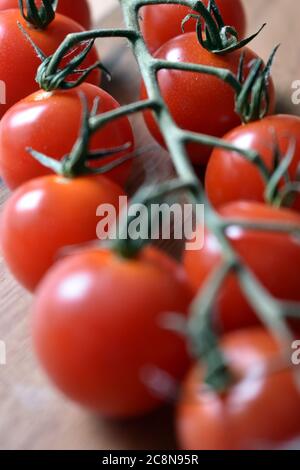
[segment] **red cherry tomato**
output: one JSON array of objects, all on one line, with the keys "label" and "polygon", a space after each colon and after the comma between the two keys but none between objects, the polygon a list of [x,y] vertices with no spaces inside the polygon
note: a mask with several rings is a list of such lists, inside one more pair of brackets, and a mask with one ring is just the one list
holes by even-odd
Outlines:
[{"label": "red cherry tomato", "polygon": [[10,269],[19,282],[29,290],[34,291],[37,285],[51,266],[63,253],[64,248],[73,245],[80,244],[97,239],[96,230],[99,219],[96,214],[97,209],[100,204],[112,204],[117,210],[119,206],[119,196],[124,195],[122,189],[110,180],[102,176],[90,177],[81,177],[70,179],[60,176],[52,175],[35,179],[21,186],[11,197],[7,202],[2,213],[0,238],[3,255]]},{"label": "red cherry tomato", "polygon": [[[213,205],[218,208],[223,205],[238,200],[248,200],[264,202],[265,183],[257,167],[249,162],[239,154],[221,149],[214,149],[207,167],[205,183],[208,196]],[[247,150],[251,149],[257,151],[268,168],[272,170],[274,155],[274,146],[277,145],[282,155],[285,156],[291,144],[295,143],[295,153],[289,169],[291,180],[295,179],[300,161],[300,118],[296,116],[284,115],[275,115],[237,128],[228,133],[224,138],[228,142],[236,146]],[[293,208],[300,210],[300,197],[297,197],[293,204]]]},{"label": "red cherry tomato", "polygon": [[164,315],[173,311],[186,313],[190,300],[190,291],[181,268],[160,251],[150,248],[142,251],[137,259],[124,259],[108,251],[87,252],[73,256],[63,261],[52,270],[42,283],[38,291],[33,310],[33,334],[35,346],[39,359],[52,380],[67,395],[74,400],[107,416],[118,417],[130,417],[148,412],[160,405],[163,399],[153,388],[153,380],[163,386],[167,376],[177,381],[185,373],[189,362],[183,338],[163,326]]},{"label": "red cherry tomato", "polygon": [[[231,87],[218,78],[203,74],[170,70],[161,70],[158,75],[159,83],[162,95],[174,119],[179,127],[188,130],[218,137],[222,137],[227,132],[241,123],[239,116],[235,113],[234,92]],[[228,69],[236,75],[241,54],[241,50],[224,55],[215,55],[209,52],[199,45],[196,34],[188,33],[171,40],[160,48],[155,54],[156,58],[179,62],[187,62]],[[206,164],[212,148],[191,144],[188,147],[190,157],[195,164]],[[146,112],[145,117],[146,123],[151,133],[160,144],[164,144],[162,136],[151,112]],[[245,48],[245,70],[247,75],[252,61],[258,57],[251,49]],[[270,111],[274,110],[274,86],[270,80],[269,92],[270,96]],[[147,97],[145,89],[143,84],[141,94],[143,99]]]},{"label": "red cherry tomato", "polygon": [[[140,10],[141,22],[141,29],[147,44],[151,52],[154,52],[171,39],[182,34],[182,28],[181,26],[183,19],[193,11],[186,6],[176,5],[150,5],[144,7]],[[245,35],[246,23],[245,11],[240,0],[218,0],[217,4],[223,17],[225,25],[233,26],[237,31],[241,39]],[[193,32],[197,29],[195,20],[191,20],[185,24],[185,32]],[[208,0],[202,2],[207,6]]]},{"label": "red cherry tomato", "polygon": [[[61,14],[71,18],[75,21],[80,24],[86,29],[90,29],[91,25],[91,15],[89,5],[87,0],[59,0],[57,10],[57,12]],[[19,8],[18,0],[0,0],[0,10],[4,10],[16,8]],[[35,3],[38,5],[38,2]]]},{"label": "red cherry tomato", "polygon": [[[61,15],[57,14],[55,19],[46,29],[42,31],[28,26],[17,9],[0,11],[0,39],[1,43],[0,54],[0,78],[3,83],[0,110],[0,118],[14,104],[23,98],[37,90],[39,87],[35,79],[38,68],[41,62],[29,42],[19,29],[17,22],[19,21],[37,46],[48,56],[54,53],[67,34],[83,31],[82,27],[71,19]],[[95,46],[82,64],[80,68],[86,68],[97,62],[99,58]],[[96,85],[100,84],[100,72],[97,68],[89,76],[87,81]],[[71,76],[72,80],[77,77]],[[82,46],[77,49],[81,50]],[[66,62],[70,59],[70,55]]]},{"label": "red cherry tomato", "polygon": [[[300,244],[298,239],[287,234],[251,230],[232,227],[226,232],[233,247],[244,262],[273,296],[278,299],[289,301],[300,301],[299,279],[300,273]],[[255,325],[260,321],[243,294],[239,285],[235,274],[231,274],[225,281],[216,299],[213,312],[216,325],[224,332]],[[186,251],[184,263],[191,283],[196,293],[221,262],[222,256],[220,245],[212,233],[206,232],[204,247],[198,251]],[[244,202],[236,202],[222,208],[219,213],[227,219],[232,219],[250,222],[283,223],[289,223],[295,225],[300,225],[300,218],[299,214],[290,210],[281,210],[258,203]],[[299,332],[299,321],[297,327]]]},{"label": "red cherry tomato", "polygon": [[[222,394],[204,387],[204,378],[203,369],[197,366],[191,371],[184,385],[177,413],[177,431],[180,447],[187,450],[253,450],[276,449],[291,445],[291,442],[300,436],[300,395],[296,383],[292,363],[288,363],[285,369],[280,366],[280,348],[274,339],[265,331],[259,328],[234,332],[223,339],[222,348],[235,380],[233,384],[226,393]],[[278,359],[278,371],[274,371],[274,363]]]},{"label": "red cherry tomato", "polygon": [[[26,148],[30,147],[54,158],[60,159],[70,152],[78,137],[82,120],[82,103],[79,94],[80,90],[85,96],[88,102],[89,109],[92,109],[95,98],[99,98],[99,114],[115,109],[120,105],[110,95],[101,89],[89,84],[83,84],[79,87],[67,91],[58,90],[48,93],[43,91],[39,91],[14,105],[6,114],[0,122],[0,169],[3,179],[10,189],[14,189],[30,179],[52,173],[49,169],[44,167],[39,163],[27,152]],[[90,150],[109,149],[127,144],[131,144],[130,148],[126,151],[100,161],[96,161],[92,166],[98,166],[120,157],[133,149],[133,136],[130,124],[126,117],[112,122],[99,131],[91,138]],[[120,184],[123,185],[127,179],[131,168],[131,164],[129,161],[106,174]]]}]

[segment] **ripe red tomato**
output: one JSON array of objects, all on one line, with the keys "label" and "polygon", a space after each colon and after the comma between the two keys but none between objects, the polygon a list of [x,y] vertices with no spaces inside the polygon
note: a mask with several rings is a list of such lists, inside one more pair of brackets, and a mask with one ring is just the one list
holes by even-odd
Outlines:
[{"label": "ripe red tomato", "polygon": [[33,310],[33,338],[39,359],[52,380],[68,396],[81,404],[97,411],[106,416],[117,417],[129,417],[149,412],[161,404],[164,399],[153,391],[153,380],[162,386],[165,393],[166,376],[179,381],[189,365],[184,339],[163,326],[164,314],[171,312],[186,313],[191,296],[182,268],[161,252],[152,248],[147,248],[135,259],[124,259],[109,251],[102,250],[85,252],[68,258],[55,267],[44,280],[38,291]]},{"label": "ripe red tomato", "polygon": [[187,450],[253,450],[274,449],[282,447],[299,437],[300,431],[300,394],[293,375],[292,364],[287,364],[287,368],[283,369],[278,366],[278,371],[274,372],[271,362],[280,358],[280,348],[274,339],[265,330],[256,328],[233,333],[224,338],[222,348],[231,370],[236,380],[226,393],[221,395],[211,389],[203,388],[204,382],[203,370],[197,364],[188,376],[183,389],[177,412],[177,431],[180,447]]},{"label": "ripe red tomato", "polygon": [[[149,48],[152,53],[172,38],[182,34],[181,24],[183,19],[193,11],[189,7],[178,5],[151,5],[143,7],[140,11],[141,21],[140,23],[142,32]],[[240,0],[218,0],[217,4],[223,17],[225,25],[233,26],[237,31],[240,38],[244,37],[246,26],[246,20],[244,8]],[[196,24],[195,20],[191,20],[185,24],[185,32],[191,32],[196,30]],[[202,2],[207,6],[208,0]]]},{"label": "ripe red tomato", "polygon": [[[188,130],[218,137],[222,137],[227,132],[241,123],[240,117],[235,113],[234,92],[231,87],[218,78],[203,74],[170,70],[161,70],[157,76],[163,97],[175,121],[179,127]],[[155,54],[156,58],[179,62],[188,62],[228,69],[236,75],[240,59],[241,51],[237,51],[224,55],[214,55],[199,45],[196,34],[188,33],[171,40],[160,48]],[[198,164],[206,163],[211,152],[211,148],[194,144],[188,144],[188,150],[193,163]],[[151,133],[158,142],[163,145],[164,141],[151,111],[144,114],[147,125]],[[246,76],[253,61],[257,56],[251,49],[245,48],[245,74]],[[274,86],[271,80],[269,89],[270,97],[270,112],[274,110]],[[147,95],[143,85],[141,94],[144,99]]]},{"label": "ripe red tomato", "polygon": [[[87,0],[76,0],[76,2],[73,0],[59,0],[57,10],[57,12],[61,14],[71,18],[75,21],[80,24],[86,29],[90,29],[91,25],[91,15],[89,5]],[[0,0],[0,10],[5,10],[15,8],[19,8],[18,0]],[[38,5],[38,2],[35,3]]]},{"label": "ripe red tomato", "polygon": [[[40,61],[28,40],[22,34],[17,24],[18,21],[28,33],[37,46],[48,56],[53,54],[68,33],[74,33],[83,31],[83,28],[71,19],[61,15],[57,14],[55,20],[43,31],[29,27],[17,9],[0,11],[0,39],[1,43],[0,54],[0,78],[3,85],[1,91],[0,118],[16,102],[37,90],[39,87],[35,79],[38,68],[41,62]],[[86,68],[97,62],[99,59],[95,46],[81,66],[81,68]],[[97,68],[89,76],[87,81],[96,85],[100,84],[100,72]],[[81,50],[81,45],[77,50]],[[72,80],[77,77],[72,76]]]},{"label": "ripe red tomato", "polygon": [[[272,295],[277,299],[289,301],[300,301],[299,279],[300,273],[300,244],[298,239],[287,234],[243,229],[236,227],[232,227],[227,230],[227,235],[233,247],[241,258]],[[231,274],[225,281],[215,301],[213,313],[215,322],[222,332],[256,325],[259,321],[257,316],[249,304],[241,290],[235,274]],[[212,233],[206,232],[204,247],[198,251],[186,251],[184,263],[190,280],[195,291],[202,287],[210,274],[217,268],[222,259],[222,252],[218,242]],[[290,210],[281,210],[258,203],[244,202],[236,202],[222,208],[219,213],[227,219],[231,219],[252,222],[258,221],[269,223],[275,222],[280,223],[300,224],[300,218],[299,214]]]},{"label": "ripe red tomato", "polygon": [[[208,163],[205,180],[206,190],[211,203],[217,208],[228,203],[239,200],[248,200],[264,202],[265,183],[257,167],[249,162],[243,157],[237,153],[215,148]],[[240,148],[256,150],[268,168],[272,171],[274,155],[274,144],[278,145],[282,156],[286,155],[290,144],[294,142],[296,146],[289,173],[292,180],[295,179],[300,161],[300,118],[296,116],[284,115],[275,115],[237,128],[228,133],[224,138],[228,142]],[[300,196],[294,201],[293,208],[300,210]]]},{"label": "ripe red tomato", "polygon": [[112,204],[117,210],[119,206],[119,196],[124,195],[122,189],[110,180],[102,176],[90,177],[81,177],[70,179],[55,175],[51,175],[32,180],[21,186],[6,203],[2,215],[0,237],[3,255],[11,271],[20,283],[28,289],[33,291],[47,271],[63,252],[64,247],[80,244],[97,239],[96,230],[99,219],[96,215],[97,207],[101,204]]},{"label": "ripe red tomato", "polygon": [[[5,182],[11,190],[31,179],[51,173],[49,169],[44,167],[33,158],[25,149],[29,147],[55,158],[60,159],[70,152],[78,137],[82,120],[82,103],[78,92],[81,91],[85,96],[88,102],[89,109],[92,109],[95,98],[99,98],[99,114],[115,109],[119,106],[112,96],[101,89],[90,84],[82,84],[81,86],[71,90],[58,90],[51,92],[38,91],[14,105],[4,116],[0,124],[0,171]],[[121,146],[128,143],[132,145],[126,152],[133,150],[134,140],[130,124],[126,117],[112,122],[92,137],[90,146],[90,150],[109,149]],[[120,184],[123,185],[127,179],[131,168],[131,164],[129,161],[106,174]],[[92,166],[98,166],[125,155],[125,151],[100,161],[93,162]]]}]

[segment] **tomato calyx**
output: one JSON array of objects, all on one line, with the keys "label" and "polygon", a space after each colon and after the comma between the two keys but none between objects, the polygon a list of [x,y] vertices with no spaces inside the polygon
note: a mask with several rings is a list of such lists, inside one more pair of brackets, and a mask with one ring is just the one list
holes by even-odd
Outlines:
[{"label": "tomato calyx", "polygon": [[196,19],[196,32],[198,40],[201,46],[210,52],[217,54],[225,54],[235,51],[244,47],[257,37],[266,25],[265,23],[258,31],[249,37],[242,40],[239,40],[238,34],[235,28],[229,25],[225,25],[223,18],[215,0],[210,0],[207,8],[201,1],[198,1],[194,9],[199,14],[190,14],[185,17],[182,22],[182,27],[183,33],[185,24],[191,19]]},{"label": "tomato calyx", "polygon": [[252,164],[256,166],[265,184],[264,199],[266,204],[279,208],[283,207],[288,208],[292,207],[298,194],[300,193],[300,163],[295,175],[291,178],[290,172],[289,170],[295,155],[296,145],[295,139],[290,139],[286,153],[284,155],[280,149],[279,144],[276,139],[275,130],[271,128],[270,130],[273,134],[274,138],[274,142],[272,146],[273,155],[272,156],[272,163],[269,169],[262,157],[258,154],[252,157],[245,152],[243,153],[237,148],[231,150],[238,153],[244,158]]},{"label": "tomato calyx", "polygon": [[219,393],[225,393],[232,384],[234,379],[228,365],[220,346],[219,336],[213,321],[213,308],[216,297],[224,281],[230,272],[240,269],[238,259],[232,258],[225,263],[212,274],[205,285],[197,295],[190,309],[190,317],[187,326],[187,334],[191,345],[192,355],[200,362],[205,364],[205,384]]},{"label": "tomato calyx", "polygon": [[[42,62],[37,71],[36,80],[40,87],[46,91],[52,91],[56,89],[71,89],[76,87],[83,83],[91,73],[97,68],[103,71],[109,80],[111,79],[110,73],[102,63],[100,60],[96,62],[89,67],[81,70],[80,66],[87,57],[94,45],[95,39],[91,39],[86,42],[85,47],[67,63],[66,67],[60,68],[60,64],[64,57],[63,55],[58,62],[57,61],[53,67],[53,61],[54,55],[47,57],[44,56]],[[67,81],[66,79],[73,74],[79,75],[77,79],[73,81]]]},{"label": "tomato calyx", "polygon": [[[296,197],[300,192],[300,164],[297,170],[293,181],[290,176],[289,169],[295,154],[296,144],[294,139],[290,141],[289,146],[285,155],[281,154],[278,143],[275,141],[273,156],[273,169],[270,175],[270,178],[267,184],[264,196],[266,202],[277,207],[292,207]],[[281,186],[282,181],[285,183]]]},{"label": "tomato calyx", "polygon": [[[204,329],[202,338],[198,338],[197,346],[198,348],[202,341],[201,354],[198,353],[200,358],[199,361],[200,365],[205,364],[205,374],[204,381],[205,385],[219,394],[225,394],[235,381],[229,366],[220,347],[219,339],[212,333],[212,329],[208,329],[205,331],[211,335],[206,337],[206,342],[203,344],[204,334]],[[193,355],[195,358],[195,351],[193,351]],[[207,349],[204,349],[206,345]]]},{"label": "tomato calyx", "polygon": [[26,149],[31,155],[35,159],[44,166],[50,169],[55,173],[68,178],[72,178],[85,175],[91,175],[104,174],[121,165],[135,156],[134,152],[110,162],[95,168],[89,167],[89,162],[96,160],[100,160],[125,151],[131,147],[131,143],[129,142],[121,146],[109,149],[93,151],[89,151],[89,144],[92,134],[96,131],[90,127],[90,119],[97,116],[99,104],[99,99],[95,99],[93,107],[91,111],[88,110],[87,101],[83,93],[79,92],[83,108],[83,112],[82,123],[79,136],[70,153],[64,156],[61,160],[57,160],[31,148]]},{"label": "tomato calyx", "polygon": [[[66,58],[70,51],[66,51],[66,54],[60,55],[60,49],[54,54],[47,57],[41,49],[35,43],[29,34],[24,28],[20,22],[16,22],[22,33],[29,42],[41,63],[37,70],[36,81],[39,84],[40,88],[48,92],[58,89],[72,89],[82,84],[93,71],[98,68],[104,72],[109,80],[111,79],[110,73],[100,60],[96,62],[89,67],[84,69],[80,69],[80,65],[84,62],[94,45],[95,39],[91,39],[83,41],[85,44],[84,48],[74,55],[72,59],[68,61],[65,67],[60,67],[61,62]],[[73,81],[67,79],[72,73],[79,77]],[[56,61],[56,56],[59,52],[59,59]],[[80,42],[75,45],[80,46]]]},{"label": "tomato calyx", "polygon": [[263,119],[268,114],[270,103],[268,89],[273,62],[276,54],[280,46],[278,44],[273,50],[265,66],[264,67],[262,59],[257,59],[252,65],[249,73],[246,79],[244,79],[244,53],[241,57],[237,77],[237,79],[240,84],[240,91],[236,93],[235,108],[236,112],[240,116],[243,123],[248,123],[254,121]]},{"label": "tomato calyx", "polygon": [[[58,0],[42,0],[40,8],[37,6],[35,0],[19,0],[19,6],[22,16],[29,25],[36,29],[42,30],[46,29],[51,22],[55,19],[55,14],[58,3]],[[26,8],[25,4],[26,2]]]},{"label": "tomato calyx", "polygon": [[[176,194],[189,192],[193,195],[193,199],[197,198],[199,183],[196,176],[182,180],[172,179],[156,184],[149,184],[142,187],[131,200],[131,206],[143,206],[148,209],[151,204],[170,204],[173,200],[172,195]],[[133,215],[128,212],[120,214],[119,227],[119,237],[110,244],[110,248],[117,254],[123,258],[128,259],[136,257],[139,253],[146,245],[151,244],[151,236],[144,238],[133,239],[131,236],[131,224],[136,224],[136,220],[140,223],[140,216],[135,214]],[[154,224],[159,230],[162,226],[159,216],[152,214],[150,209],[147,213],[147,224],[148,230],[152,230]]]}]

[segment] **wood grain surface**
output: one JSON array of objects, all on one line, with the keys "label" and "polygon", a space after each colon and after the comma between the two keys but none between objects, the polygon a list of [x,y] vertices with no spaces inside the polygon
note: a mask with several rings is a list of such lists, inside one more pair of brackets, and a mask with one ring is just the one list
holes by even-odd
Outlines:
[{"label": "wood grain surface", "polygon": [[[162,449],[171,448],[175,446],[172,428],[172,411],[164,410],[146,418],[129,422],[106,422],[86,412],[68,401],[55,390],[48,382],[37,363],[32,350],[30,336],[30,296],[20,288],[8,273],[0,256],[0,340],[5,342],[7,350],[7,364],[0,367],[0,449]],[[291,99],[291,85],[294,80],[300,80],[299,31],[300,4],[294,0],[253,0],[245,2],[249,20],[249,32],[255,31],[264,21],[268,23],[267,27],[251,46],[266,59],[275,44],[282,43],[273,72],[278,94],[278,107],[280,111],[300,114],[300,106],[293,105]],[[99,41],[99,48],[104,62],[113,74],[113,82],[107,87],[122,104],[128,102],[138,97],[138,72],[127,45],[117,40]],[[103,21],[102,16],[115,2],[108,0],[104,9],[102,0],[93,0],[95,17],[104,26],[120,25],[121,19],[120,12],[116,11]],[[137,129],[136,133],[138,144],[142,145],[148,137],[140,119],[133,122]],[[7,192],[2,185],[0,191],[0,205],[7,198]]]}]

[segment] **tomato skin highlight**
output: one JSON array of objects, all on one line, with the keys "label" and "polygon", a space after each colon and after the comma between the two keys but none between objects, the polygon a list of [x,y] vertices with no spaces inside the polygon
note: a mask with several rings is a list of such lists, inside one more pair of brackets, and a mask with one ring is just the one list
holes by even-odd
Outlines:
[{"label": "tomato skin highlight", "polygon": [[[235,111],[235,94],[231,87],[218,78],[203,74],[170,70],[161,70],[158,74],[158,80],[162,95],[176,123],[180,128],[217,137],[221,137],[229,131],[241,124],[241,120]],[[203,48],[198,41],[195,33],[187,33],[171,40],[160,48],[155,54],[156,58],[178,62],[187,62],[227,69],[236,74],[241,54],[240,50],[224,55],[214,55]],[[206,164],[212,151],[209,147],[188,143],[187,147],[190,158],[194,164]],[[148,111],[144,113],[145,121],[150,132],[160,144],[165,145],[162,136],[152,113]],[[250,48],[244,48],[245,56],[245,77],[249,71],[252,61],[258,57]],[[271,78],[269,87],[270,103],[270,113],[274,111],[274,85]],[[144,100],[147,96],[144,85],[142,85],[141,96]]]},{"label": "tomato skin highlight", "polygon": [[225,337],[222,343],[222,348],[233,373],[237,380],[229,389],[226,394],[222,396],[210,389],[200,390],[203,383],[203,370],[196,365],[188,376],[184,385],[182,394],[178,407],[176,423],[180,448],[188,450],[254,450],[277,449],[300,436],[300,396],[292,370],[292,364],[287,364],[288,368],[283,371],[280,367],[276,373],[268,368],[268,362],[280,357],[280,349],[274,338],[264,330],[257,328],[233,333]]},{"label": "tomato skin highlight", "polygon": [[[57,9],[57,13],[64,15],[72,19],[81,25],[86,29],[90,29],[91,25],[91,14],[88,2],[85,0],[59,0]],[[19,5],[18,0],[0,0],[0,11],[10,9],[18,9]]]},{"label": "tomato skin highlight", "polygon": [[141,252],[137,259],[127,260],[105,250],[85,252],[71,257],[63,261],[49,273],[40,286],[33,307],[33,338],[37,355],[52,381],[68,396],[79,403],[108,417],[128,418],[149,412],[158,407],[163,400],[152,392],[145,381],[147,370],[157,369],[166,373],[176,380],[180,380],[185,373],[189,364],[184,338],[160,325],[164,313],[177,311],[186,313],[191,296],[182,268],[162,253],[151,247]]},{"label": "tomato skin highlight", "polygon": [[[62,15],[57,14],[55,20],[48,26],[46,30],[41,31],[27,26],[26,22],[22,17],[19,11],[15,10],[5,10],[0,12],[0,39],[1,43],[0,56],[0,76],[6,87],[6,95],[5,104],[1,104],[0,119],[10,107],[21,99],[38,90],[39,86],[35,80],[37,70],[41,62],[29,42],[19,29],[17,22],[19,21],[35,43],[43,52],[47,56],[54,53],[67,34],[83,31],[83,29],[80,25],[69,18]],[[97,62],[99,58],[96,48],[94,46],[88,56],[82,64],[80,68],[86,68]],[[101,75],[99,69],[95,69],[85,81],[99,86]],[[72,80],[77,77],[71,77]],[[81,46],[78,51],[83,48]]]},{"label": "tomato skin highlight", "polygon": [[[99,114],[116,109],[119,105],[116,100],[103,90],[93,85],[85,83],[73,90],[57,90],[49,93],[41,90],[31,95],[14,105],[5,115],[0,123],[0,172],[6,184],[10,189],[14,189],[30,179],[50,174],[51,170],[45,167],[35,160],[26,150],[28,146],[53,158],[60,159],[71,151],[78,137],[82,123],[82,104],[79,93],[83,93],[87,100],[89,109],[92,109],[95,98],[99,98]],[[91,140],[90,150],[109,149],[127,144],[132,144],[127,150],[100,161],[95,161],[90,166],[97,167],[121,157],[134,149],[134,138],[129,120],[125,117],[114,121],[95,133]],[[123,187],[128,177],[133,163],[129,161],[105,174]]]},{"label": "tomato skin highlight", "polygon": [[[140,11],[141,21],[140,23],[142,32],[150,51],[153,53],[171,39],[182,34],[182,30],[181,25],[182,21],[187,15],[191,13],[191,9],[185,6],[177,5],[150,5],[142,7]],[[240,0],[218,0],[218,6],[223,17],[225,25],[234,26],[238,33],[240,38],[244,38],[246,27],[246,18],[244,9]],[[196,24],[195,20],[190,20],[184,27],[185,33],[191,32],[195,32],[196,28]],[[208,0],[204,0],[203,3],[208,7]]]},{"label": "tomato skin highlight", "polygon": [[78,245],[97,239],[96,228],[100,218],[96,216],[97,207],[101,204],[112,204],[118,211],[119,203],[119,197],[124,195],[123,189],[104,176],[82,177],[70,179],[55,175],[51,175],[32,180],[20,187],[5,204],[1,217],[0,238],[3,255],[9,268],[19,282],[30,291],[34,291],[45,274],[49,269],[64,253],[64,248],[71,249],[71,245]]},{"label": "tomato skin highlight", "polygon": [[[284,233],[272,233],[264,231],[256,231],[234,227],[227,230],[227,235],[236,252],[260,281],[276,299],[291,301],[300,301],[299,281],[300,253],[300,245],[296,238]],[[260,320],[249,304],[242,292],[235,274],[230,274],[221,288],[219,294],[216,298],[213,310],[214,322],[222,334],[233,330],[257,325]],[[205,282],[222,261],[222,252],[219,244],[212,233],[206,231],[203,250],[185,252],[184,263],[190,281],[195,293],[203,286]],[[281,223],[300,224],[300,215],[292,210],[282,210],[261,204],[248,202],[236,202],[223,207],[220,211],[221,216],[230,219],[251,222]],[[295,320],[292,325],[299,332],[299,322]]]},{"label": "tomato skin highlight", "polygon": [[[213,151],[206,170],[205,183],[207,194],[212,204],[217,208],[225,204],[240,200],[264,202],[265,183],[257,167],[237,153],[215,148]],[[274,145],[278,144],[282,157],[286,156],[290,143],[295,142],[296,147],[289,171],[291,179],[295,180],[300,159],[300,117],[288,115],[273,115],[256,122],[233,129],[223,138],[228,142],[238,147],[248,150],[257,150],[267,167],[271,170],[274,157]],[[300,197],[297,195],[292,207],[300,212]]]}]

